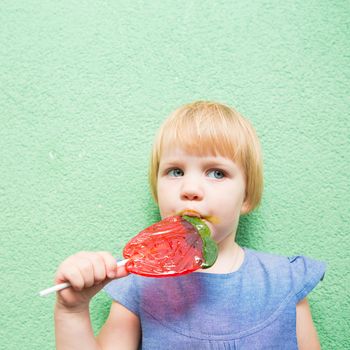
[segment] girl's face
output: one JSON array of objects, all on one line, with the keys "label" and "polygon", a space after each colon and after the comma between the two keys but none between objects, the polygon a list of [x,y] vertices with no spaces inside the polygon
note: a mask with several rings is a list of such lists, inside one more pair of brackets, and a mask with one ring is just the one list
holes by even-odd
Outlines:
[{"label": "girl's face", "polygon": [[245,212],[245,182],[243,173],[237,164],[230,159],[218,156],[198,156],[190,154],[179,148],[165,150],[160,160],[157,185],[158,201],[161,217],[164,218],[173,215],[187,214],[200,217],[205,220],[212,233],[212,237],[219,245],[234,239],[240,214]]}]

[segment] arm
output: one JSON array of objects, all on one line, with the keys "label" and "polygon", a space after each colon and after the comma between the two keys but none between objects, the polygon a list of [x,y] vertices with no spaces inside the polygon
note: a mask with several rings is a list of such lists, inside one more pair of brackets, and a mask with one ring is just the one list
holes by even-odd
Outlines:
[{"label": "arm", "polygon": [[[107,252],[100,252],[96,253],[88,252],[80,252],[66,259],[60,266],[56,274],[55,285],[67,281],[71,284],[71,287],[60,291],[56,294],[57,298],[55,308],[55,324],[56,350],[101,350],[113,348],[124,350],[124,332],[127,333],[127,329],[137,323],[134,318],[138,318],[120,305],[115,312],[113,310],[113,320],[117,319],[118,323],[114,322],[108,330],[119,334],[123,333],[123,337],[116,338],[113,334],[109,334],[105,331],[102,345],[95,339],[89,313],[89,304],[92,297],[114,278],[124,277],[128,274],[124,267],[118,267],[115,260],[111,254]],[[138,341],[137,331],[135,336]]]},{"label": "arm", "polygon": [[139,318],[133,313],[120,304],[113,301],[109,316],[100,333],[96,339],[101,349],[105,350],[120,349],[127,350],[138,349],[141,334]]},{"label": "arm", "polygon": [[78,311],[73,312],[64,308],[57,304],[55,305],[55,327],[56,349],[65,350],[78,350],[82,349],[91,350],[102,350],[95,340],[89,314],[89,307]]},{"label": "arm", "polygon": [[90,319],[89,308],[78,310],[73,312],[64,308],[59,305],[55,306],[55,316],[56,348],[63,350],[78,350],[82,349],[87,350],[106,350],[117,349],[130,350],[138,348],[140,337],[140,325],[139,318],[134,314],[123,306],[117,303],[113,302],[109,317],[101,330],[100,334],[95,339]]},{"label": "arm", "polygon": [[321,349],[316,330],[314,326],[312,318],[311,313],[307,299],[305,298],[298,303],[296,307],[296,329],[298,345],[299,350],[319,350]]}]

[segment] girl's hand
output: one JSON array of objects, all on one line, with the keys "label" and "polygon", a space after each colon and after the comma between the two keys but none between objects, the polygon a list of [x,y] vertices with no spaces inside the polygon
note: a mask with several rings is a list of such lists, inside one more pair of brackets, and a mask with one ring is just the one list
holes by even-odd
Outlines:
[{"label": "girl's hand", "polygon": [[79,311],[87,308],[92,297],[96,294],[108,283],[113,279],[126,276],[128,273],[124,267],[117,267],[117,263],[114,257],[108,252],[80,252],[69,257],[61,263],[56,273],[55,280],[55,284],[59,284],[65,282],[69,282],[72,287],[57,292],[57,306],[71,312]]}]

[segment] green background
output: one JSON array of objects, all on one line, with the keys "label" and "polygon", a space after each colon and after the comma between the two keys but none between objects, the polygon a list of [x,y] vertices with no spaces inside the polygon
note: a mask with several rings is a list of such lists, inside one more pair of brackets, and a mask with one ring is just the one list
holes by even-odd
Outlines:
[{"label": "green background", "polygon": [[[40,298],[36,292],[51,285],[58,265],[66,257],[80,250],[106,250],[118,256],[129,238],[159,218],[148,189],[147,172],[150,149],[155,131],[166,116],[181,104],[200,99],[216,100],[233,106],[253,123],[261,140],[264,156],[265,191],[261,208],[240,220],[239,242],[247,247],[285,255],[301,254],[326,261],[328,265],[325,278],[308,297],[323,349],[349,349],[349,242],[349,173],[350,131],[348,98],[350,74],[349,29],[350,6],[348,1],[84,1],[11,1],[0,3],[0,167],[1,243],[0,266],[2,285],[0,289],[1,310],[0,347],[4,349],[54,349],[53,309],[55,297]],[[92,301],[91,308],[94,330],[98,331],[108,315],[110,301],[103,292]]]}]

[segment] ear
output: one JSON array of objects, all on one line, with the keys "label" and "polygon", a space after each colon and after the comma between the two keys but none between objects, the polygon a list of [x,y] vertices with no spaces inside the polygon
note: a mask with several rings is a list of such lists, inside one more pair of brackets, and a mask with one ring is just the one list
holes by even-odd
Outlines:
[{"label": "ear", "polygon": [[246,201],[244,201],[241,208],[240,213],[240,215],[245,215],[245,214],[249,213],[250,209],[250,204]]}]

